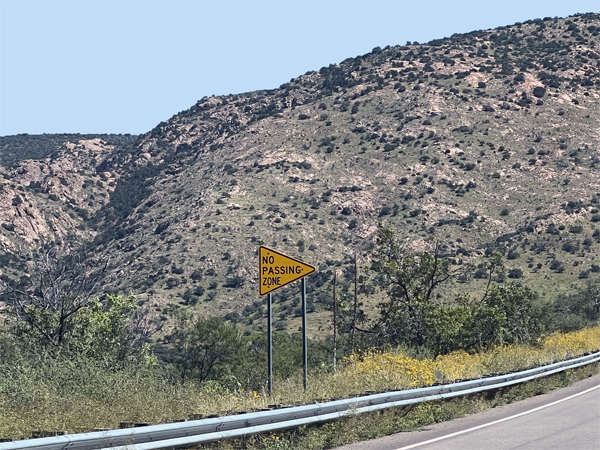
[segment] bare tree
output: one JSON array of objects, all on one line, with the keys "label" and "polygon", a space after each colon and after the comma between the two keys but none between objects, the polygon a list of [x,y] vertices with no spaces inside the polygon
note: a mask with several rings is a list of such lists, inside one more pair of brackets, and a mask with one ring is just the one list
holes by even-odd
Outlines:
[{"label": "bare tree", "polygon": [[91,300],[98,297],[102,290],[109,259],[99,261],[84,258],[80,255],[74,254],[58,260],[53,252],[48,252],[32,260],[31,274],[28,285],[24,289],[0,280],[10,306],[8,310],[13,319],[17,330],[35,335],[43,346],[56,347],[61,346],[72,329],[78,312],[89,305]]},{"label": "bare tree", "polygon": [[150,312],[148,307],[140,306],[133,295],[119,295],[107,293],[106,278],[108,259],[96,260],[80,254],[72,254],[60,259],[50,252],[31,260],[31,275],[25,287],[8,282],[2,281],[8,305],[4,314],[11,319],[13,334],[34,350],[60,350],[65,349],[94,358],[112,357],[121,360],[136,354],[153,334],[160,329],[161,322]]}]

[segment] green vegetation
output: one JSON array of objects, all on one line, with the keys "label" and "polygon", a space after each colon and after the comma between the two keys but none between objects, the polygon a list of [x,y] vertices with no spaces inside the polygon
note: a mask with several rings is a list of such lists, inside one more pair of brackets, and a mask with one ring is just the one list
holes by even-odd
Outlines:
[{"label": "green vegetation", "polygon": [[441,243],[432,241],[427,251],[421,251],[415,256],[406,246],[399,242],[393,229],[388,226],[379,229],[373,269],[377,284],[387,291],[387,299],[382,303],[380,325],[386,341],[394,345],[402,344],[414,347],[423,347],[438,353],[445,353],[460,349],[465,350],[507,343],[534,343],[545,329],[542,323],[543,315],[540,306],[535,304],[535,294],[527,287],[516,284],[490,285],[495,273],[503,273],[502,256],[498,253],[490,255],[484,274],[488,281],[487,287],[479,299],[464,294],[451,303],[438,292],[452,279],[464,279],[472,269],[467,266],[452,268],[449,259],[441,257]]},{"label": "green vegetation", "polygon": [[[138,305],[133,296],[98,293],[106,264],[88,265],[73,257],[54,265],[47,256],[36,259],[34,275],[22,287],[4,283],[7,306],[2,313],[4,327],[0,331],[0,421],[7,436],[26,436],[36,429],[81,431],[103,427],[114,427],[118,421],[162,422],[192,415],[207,415],[259,408],[269,403],[302,403],[316,399],[357,394],[364,390],[393,389],[432,384],[441,366],[445,381],[522,368],[562,358],[567,349],[576,354],[597,348],[597,326],[577,335],[544,335],[555,330],[574,330],[597,325],[600,318],[599,283],[589,283],[587,290],[561,298],[551,306],[540,303],[528,288],[520,285],[497,283],[503,268],[500,254],[491,254],[486,269],[488,288],[476,301],[462,294],[453,299],[439,294],[445,285],[476,268],[453,269],[448,258],[438,253],[444,244],[433,242],[432,247],[414,251],[399,242],[392,227],[381,225],[372,255],[373,268],[361,282],[361,291],[374,293],[377,285],[385,292],[377,320],[369,326],[359,303],[354,307],[342,290],[336,299],[338,330],[336,349],[340,365],[336,374],[332,364],[333,339],[309,340],[310,390],[303,392],[301,378],[302,347],[300,334],[274,333],[274,361],[276,388],[273,397],[266,395],[266,333],[246,333],[218,318],[193,317],[184,311],[174,309],[159,344],[149,340],[160,328],[150,311]],[[354,272],[339,280],[355,280]],[[263,305],[258,303],[258,315],[264,314]],[[61,417],[61,426],[51,417]],[[59,416],[50,414],[51,410],[62,412]],[[501,347],[513,343],[522,347]]]}]

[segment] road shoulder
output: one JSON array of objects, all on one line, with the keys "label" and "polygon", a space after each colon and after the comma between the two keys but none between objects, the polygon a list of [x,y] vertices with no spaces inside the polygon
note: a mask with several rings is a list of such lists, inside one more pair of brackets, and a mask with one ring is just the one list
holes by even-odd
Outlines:
[{"label": "road shoulder", "polygon": [[437,438],[508,417],[522,413],[529,410],[534,409],[549,403],[555,402],[594,387],[600,385],[600,373],[575,383],[567,387],[556,389],[545,394],[536,396],[520,401],[490,409],[478,413],[428,426],[416,431],[399,433],[368,441],[359,442],[335,448],[338,450],[394,450],[421,442]]}]

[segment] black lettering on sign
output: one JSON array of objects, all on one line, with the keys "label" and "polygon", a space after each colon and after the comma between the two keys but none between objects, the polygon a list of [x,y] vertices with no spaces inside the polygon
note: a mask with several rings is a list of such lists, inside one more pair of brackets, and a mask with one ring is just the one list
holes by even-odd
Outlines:
[{"label": "black lettering on sign", "polygon": [[[301,273],[302,272],[297,270],[301,267],[299,266],[296,267],[292,266],[276,266],[271,270],[270,269],[269,274],[282,275]],[[264,269],[263,272],[264,274]]]},{"label": "black lettering on sign", "polygon": [[280,286],[281,284],[281,277],[265,277],[263,280],[263,286]]},{"label": "black lettering on sign", "polygon": [[265,264],[274,264],[274,257],[272,256],[263,256],[262,259],[262,263]]},{"label": "black lettering on sign", "polygon": [[292,275],[297,274],[299,275],[303,273],[303,270],[301,266],[297,265],[298,266],[262,266],[262,275]]}]

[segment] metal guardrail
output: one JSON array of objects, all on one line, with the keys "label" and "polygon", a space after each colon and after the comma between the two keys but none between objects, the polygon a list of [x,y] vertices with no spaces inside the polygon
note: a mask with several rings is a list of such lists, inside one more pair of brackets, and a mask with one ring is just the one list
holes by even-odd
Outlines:
[{"label": "metal guardrail", "polygon": [[415,403],[450,398],[505,387],[600,361],[600,351],[588,355],[523,371],[450,384],[407,390],[393,391],[322,403],[214,418],[133,428],[59,436],[0,443],[0,450],[60,450],[64,449],[81,450],[101,449],[124,450],[148,450],[189,446],[218,441],[223,439],[292,428],[304,425],[330,421],[349,415],[375,411]]}]

